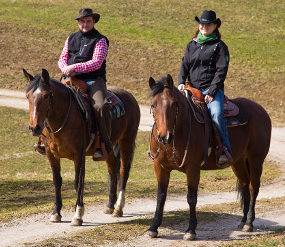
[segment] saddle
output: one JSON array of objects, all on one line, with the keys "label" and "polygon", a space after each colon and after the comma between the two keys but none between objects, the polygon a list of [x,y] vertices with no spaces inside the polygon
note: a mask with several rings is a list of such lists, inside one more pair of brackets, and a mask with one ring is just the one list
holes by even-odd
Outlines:
[{"label": "saddle", "polygon": [[[64,79],[63,83],[69,85],[69,87],[73,93],[74,97],[76,100],[86,122],[88,126],[89,136],[91,136],[89,144],[86,149],[86,153],[92,147],[92,154],[97,149],[101,148],[103,152],[103,157],[95,160],[101,161],[99,160],[106,160],[107,156],[106,148],[104,143],[100,141],[100,136],[99,129],[96,125],[96,121],[93,121],[95,118],[94,108],[92,106],[91,101],[88,94],[88,85],[83,81],[74,77],[67,78],[69,79]],[[111,119],[117,119],[125,115],[125,110],[123,102],[119,98],[119,97],[109,90],[107,90],[107,95],[106,97],[110,115]]]},{"label": "saddle", "polygon": [[[232,101],[225,95],[224,102],[224,116],[226,117],[227,121],[227,127],[233,127],[246,124],[248,121],[248,117],[243,109]],[[191,105],[196,120],[200,123],[205,124],[205,119],[204,114],[200,106],[200,102],[204,102],[204,97],[201,91],[192,87],[188,85],[186,89],[190,94],[190,96],[185,96],[189,99],[194,103]],[[195,106],[197,107],[193,107],[193,104]]]},{"label": "saddle", "polygon": [[[209,146],[213,146],[215,148],[216,158],[216,165],[220,168],[224,168],[230,165],[229,162],[219,166],[218,161],[223,151],[230,160],[231,156],[228,152],[226,148],[222,146],[221,139],[216,127],[213,123],[210,116],[206,103],[204,101],[204,97],[201,91],[192,87],[188,85],[185,90],[185,94],[194,114],[196,121],[200,123],[205,125],[205,126],[204,163],[202,166],[204,169],[207,165],[208,161],[208,150]],[[248,122],[248,118],[242,108],[237,105],[230,100],[225,95],[224,104],[224,115],[227,120],[227,127],[232,127],[245,124]]]}]

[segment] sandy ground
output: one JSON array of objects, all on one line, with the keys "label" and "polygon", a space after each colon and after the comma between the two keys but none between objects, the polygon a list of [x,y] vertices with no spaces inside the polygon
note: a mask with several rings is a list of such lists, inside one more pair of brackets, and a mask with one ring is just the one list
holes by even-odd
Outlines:
[{"label": "sandy ground", "polygon": [[[95,206],[86,206],[85,211],[84,222],[82,227],[73,227],[69,224],[73,216],[73,212],[62,211],[63,218],[63,222],[56,224],[48,222],[50,214],[44,214],[36,215],[22,219],[16,219],[11,222],[5,223],[0,223],[0,246],[22,246],[26,242],[33,242],[52,237],[61,236],[67,233],[75,232],[98,226],[105,224],[133,220],[148,215],[153,215],[156,204],[156,200],[146,199],[138,199],[130,203],[126,203],[124,211],[124,217],[120,218],[114,218],[109,215],[103,214],[103,205]],[[240,217],[233,215],[225,215],[218,223],[211,221],[197,227],[197,240],[192,242],[182,240],[184,234],[185,226],[172,229],[164,228],[159,230],[159,238],[155,239],[151,239],[145,235],[135,239],[130,240],[128,243],[116,244],[116,246],[219,246],[222,241],[229,241],[235,239],[241,239],[249,236],[263,233],[285,227],[285,207],[273,211],[256,215],[256,219],[254,223],[255,229],[254,233],[245,233],[237,230],[237,226],[240,221]],[[282,177],[272,184],[261,188],[258,199],[265,198],[285,197],[285,128],[273,128],[269,158],[279,162],[282,173]],[[28,105],[22,92],[16,92],[9,90],[0,90],[0,105],[18,108],[28,110]],[[219,204],[227,202],[235,202],[237,197],[235,192],[214,194],[198,196],[198,207],[210,204]],[[169,197],[166,202],[165,208],[165,212],[181,209],[188,209],[188,205],[185,197]],[[149,107],[145,106],[141,106],[141,110],[142,118],[139,129],[142,131],[149,131],[153,122],[152,117],[149,113]]]}]

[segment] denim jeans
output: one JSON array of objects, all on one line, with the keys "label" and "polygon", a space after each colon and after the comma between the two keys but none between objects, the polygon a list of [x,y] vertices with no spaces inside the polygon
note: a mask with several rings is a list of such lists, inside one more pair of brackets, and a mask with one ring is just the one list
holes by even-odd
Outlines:
[{"label": "denim jeans", "polygon": [[[226,126],[227,122],[226,118],[224,116],[224,92],[221,90],[219,90],[214,98],[212,102],[207,104],[211,117],[217,128],[218,132],[219,132],[222,143],[223,146],[227,147],[228,150],[231,155],[232,151],[230,145],[227,128]],[[207,94],[208,90],[206,90],[202,92],[204,96],[205,95]]]}]

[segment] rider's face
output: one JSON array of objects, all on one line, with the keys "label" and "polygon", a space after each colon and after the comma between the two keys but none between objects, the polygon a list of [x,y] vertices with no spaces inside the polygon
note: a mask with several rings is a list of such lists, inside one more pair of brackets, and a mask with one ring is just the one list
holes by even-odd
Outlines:
[{"label": "rider's face", "polygon": [[218,25],[214,23],[211,23],[207,24],[199,24],[199,30],[203,36],[208,36],[212,34],[215,30],[217,26]]},{"label": "rider's face", "polygon": [[91,31],[93,27],[95,23],[95,22],[92,16],[86,16],[88,17],[83,17],[78,20],[78,25],[81,32],[85,33],[90,31],[90,29]]}]

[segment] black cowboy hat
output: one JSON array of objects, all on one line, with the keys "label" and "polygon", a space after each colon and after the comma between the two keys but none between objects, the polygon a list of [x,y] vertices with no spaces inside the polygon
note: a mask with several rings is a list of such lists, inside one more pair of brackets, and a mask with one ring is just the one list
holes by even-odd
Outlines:
[{"label": "black cowboy hat", "polygon": [[195,19],[199,24],[203,24],[216,23],[219,28],[221,25],[221,20],[218,18],[216,18],[216,13],[214,11],[210,10],[211,11],[205,10],[201,16],[200,20],[196,15]]},{"label": "black cowboy hat", "polygon": [[98,22],[100,18],[100,14],[96,13],[93,13],[93,10],[89,8],[82,8],[84,9],[80,9],[79,12],[79,16],[75,18],[72,18],[76,20],[77,20],[83,17],[91,16],[95,19],[94,20],[96,24]]}]

